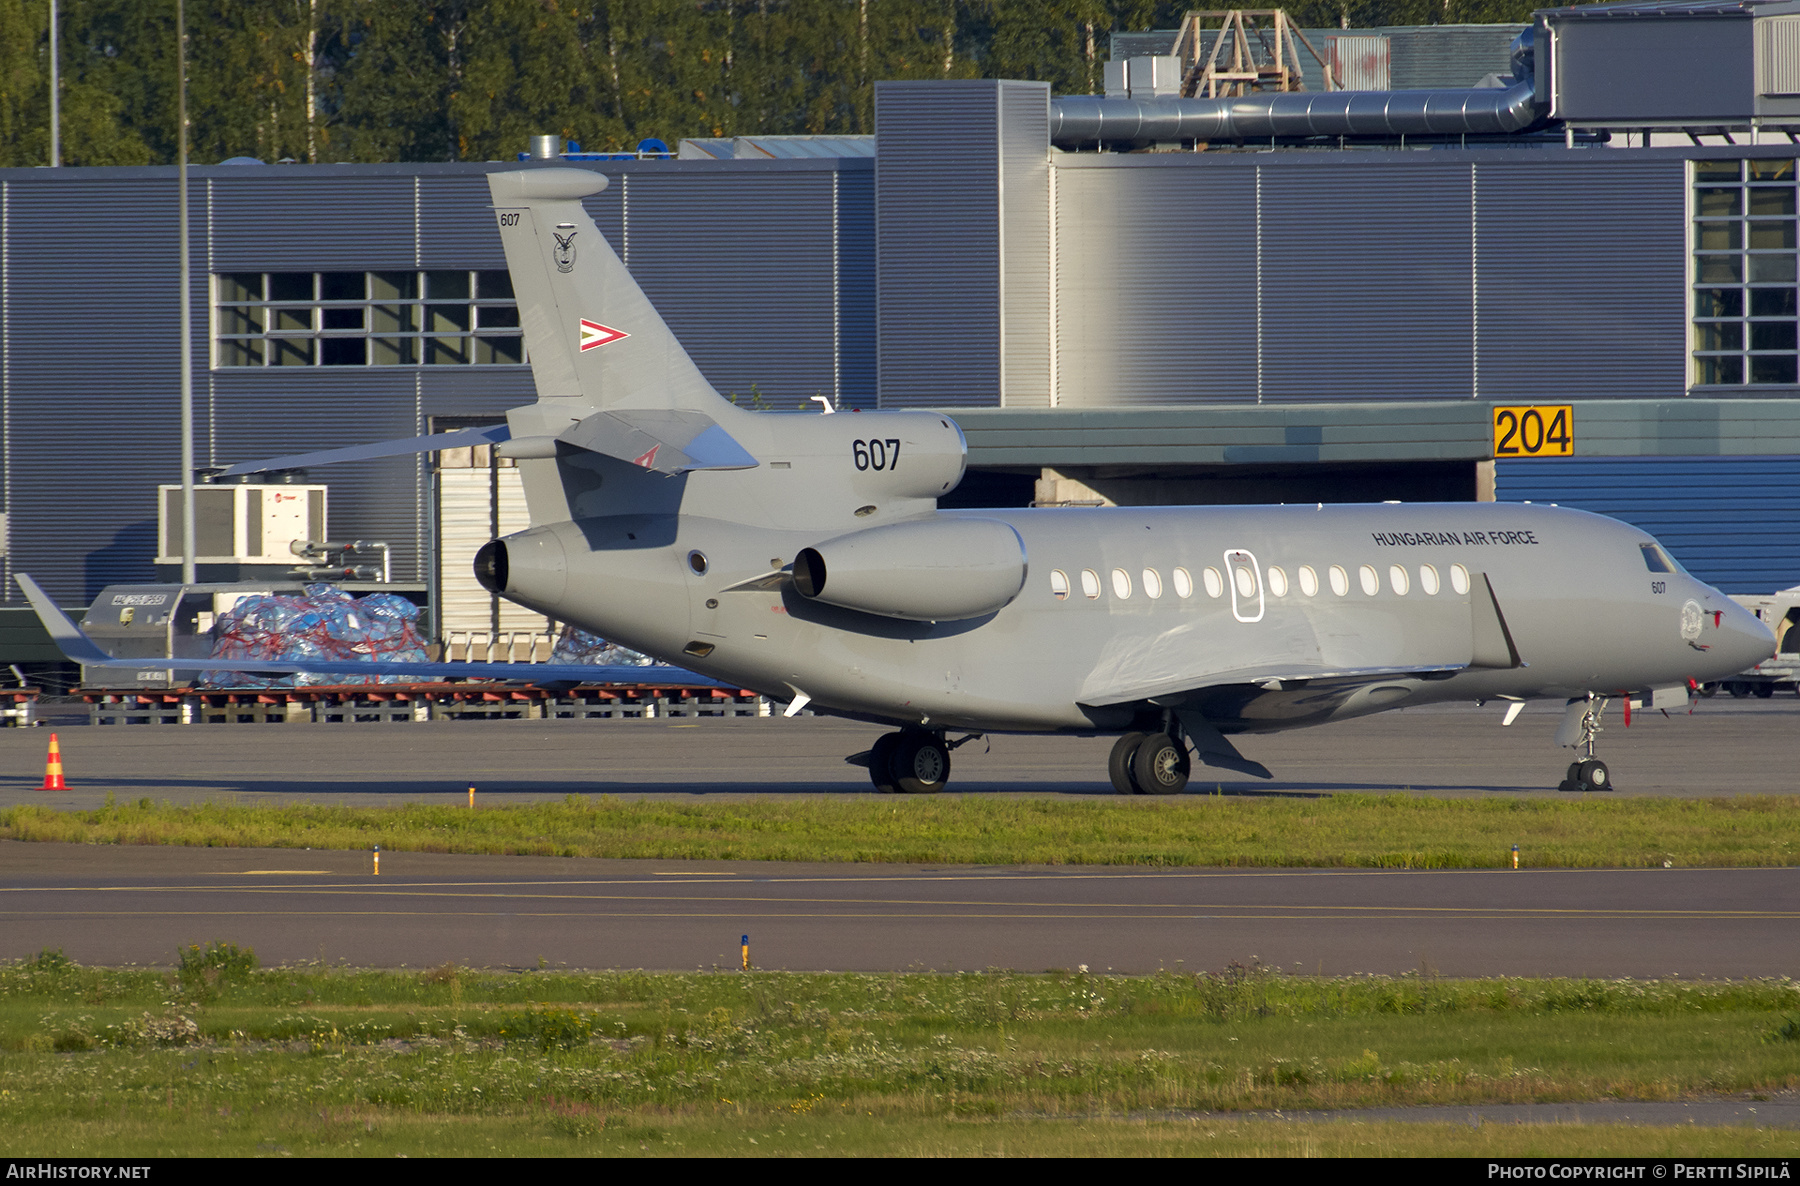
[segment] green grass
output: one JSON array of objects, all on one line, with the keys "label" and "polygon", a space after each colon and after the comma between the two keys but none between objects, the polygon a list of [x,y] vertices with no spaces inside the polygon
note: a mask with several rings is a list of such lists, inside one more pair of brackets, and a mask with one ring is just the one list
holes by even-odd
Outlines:
[{"label": "green grass", "polygon": [[1522,799],[1445,799],[1347,794],[1316,798],[1202,796],[1074,801],[1003,797],[755,799],[725,803],[568,796],[562,801],[474,809],[412,804],[394,807],[115,803],[90,811],[60,811],[32,804],[0,809],[0,839],[221,847],[297,847],[402,851],[644,858],[988,864],[1072,864],[1189,866],[1480,868],[1509,865],[1515,843],[1527,867],[1774,866],[1794,864],[1800,843],[1800,798],[1767,796],[1690,800],[1650,798]]},{"label": "green grass", "polygon": [[194,947],[176,971],[79,968],[54,953],[0,967],[0,1155],[505,1154],[795,1154],[1144,1153],[1436,1155],[1791,1154],[1796,1134],[1733,1129],[1272,1123],[1232,1115],[1247,1110],[1606,1099],[1648,1100],[1800,1089],[1800,981],[1721,983],[1283,976],[1258,967],[1140,977],[1045,974],[497,973],[448,966],[425,972],[373,972],[314,966],[252,971],[243,952]]}]

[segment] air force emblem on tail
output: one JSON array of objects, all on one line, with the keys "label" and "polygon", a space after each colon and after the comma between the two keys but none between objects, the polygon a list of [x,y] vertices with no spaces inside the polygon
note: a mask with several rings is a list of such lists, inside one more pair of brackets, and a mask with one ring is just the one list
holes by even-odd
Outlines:
[{"label": "air force emblem on tail", "polygon": [[580,351],[585,352],[611,343],[630,336],[626,331],[615,329],[587,319],[579,319]]},{"label": "air force emblem on tail", "polygon": [[576,251],[573,242],[578,232],[572,230],[566,235],[553,231],[552,233],[556,243],[553,254],[555,264],[559,272],[566,273],[572,272],[576,258]]}]

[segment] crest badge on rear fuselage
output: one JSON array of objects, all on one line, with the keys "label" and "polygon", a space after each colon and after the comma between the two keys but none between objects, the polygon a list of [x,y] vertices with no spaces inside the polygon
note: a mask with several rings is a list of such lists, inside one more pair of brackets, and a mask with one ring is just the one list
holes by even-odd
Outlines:
[{"label": "crest badge on rear fuselage", "polygon": [[553,256],[557,269],[564,274],[572,272],[576,257],[573,241],[578,232],[572,231],[566,236],[553,231],[552,233],[556,243]]}]

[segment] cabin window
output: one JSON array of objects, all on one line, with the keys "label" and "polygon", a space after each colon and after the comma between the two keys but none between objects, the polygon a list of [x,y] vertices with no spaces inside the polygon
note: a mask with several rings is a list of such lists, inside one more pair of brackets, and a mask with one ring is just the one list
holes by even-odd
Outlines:
[{"label": "cabin window", "polygon": [[1132,591],[1132,584],[1128,573],[1121,569],[1114,568],[1111,574],[1112,585],[1115,595],[1122,600],[1130,598]]},{"label": "cabin window", "polygon": [[1316,572],[1311,566],[1301,566],[1298,571],[1298,581],[1301,592],[1307,597],[1313,597],[1317,595],[1320,588]]},{"label": "cabin window", "polygon": [[1221,597],[1224,591],[1223,581],[1220,572],[1216,568],[1209,566],[1203,572],[1203,578],[1205,589],[1209,596],[1215,599]]},{"label": "cabin window", "polygon": [[1391,565],[1389,571],[1389,582],[1396,594],[1403,596],[1409,592],[1409,576],[1406,569],[1399,565]]},{"label": "cabin window", "polygon": [[1085,597],[1091,600],[1098,599],[1101,594],[1101,586],[1098,574],[1093,569],[1084,569],[1081,575],[1082,589]]},{"label": "cabin window", "polygon": [[1054,598],[1059,601],[1066,600],[1070,592],[1070,584],[1066,573],[1060,570],[1053,570],[1050,575],[1050,586]]},{"label": "cabin window", "polygon": [[1234,564],[1233,569],[1234,578],[1239,597],[1247,598],[1254,597],[1256,590],[1256,580],[1250,568],[1243,564]]},{"label": "cabin window", "polygon": [[1375,596],[1379,590],[1379,575],[1373,566],[1365,564],[1359,567],[1359,580],[1364,593],[1369,596]]},{"label": "cabin window", "polygon": [[1163,592],[1163,585],[1159,573],[1153,569],[1146,568],[1141,573],[1145,594],[1152,599],[1159,599]]},{"label": "cabin window", "polygon": [[1346,571],[1341,565],[1331,565],[1329,571],[1329,579],[1331,588],[1335,596],[1344,597],[1349,593],[1349,583]]},{"label": "cabin window", "polygon": [[1432,565],[1421,565],[1418,571],[1420,587],[1427,596],[1434,596],[1440,592],[1440,579],[1437,570]]},{"label": "cabin window", "polygon": [[1185,599],[1191,597],[1194,591],[1192,578],[1186,569],[1177,567],[1173,572],[1172,577],[1173,586],[1178,597]]},{"label": "cabin window", "polygon": [[1459,563],[1451,566],[1450,571],[1451,585],[1454,592],[1459,596],[1469,594],[1471,582],[1469,573],[1465,566]]},{"label": "cabin window", "polygon": [[1270,592],[1277,597],[1286,597],[1289,588],[1287,575],[1283,569],[1277,566],[1271,566],[1267,571],[1267,585]]}]

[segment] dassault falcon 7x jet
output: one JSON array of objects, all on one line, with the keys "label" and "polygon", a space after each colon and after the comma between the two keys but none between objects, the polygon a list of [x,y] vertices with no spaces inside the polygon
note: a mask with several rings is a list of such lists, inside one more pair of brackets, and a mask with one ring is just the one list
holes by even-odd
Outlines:
[{"label": "dassault falcon 7x jet", "polygon": [[[1611,519],[1556,507],[1486,503],[940,511],[936,501],[961,481],[967,448],[950,417],[927,411],[802,415],[751,412],[722,399],[700,373],[581,205],[608,183],[596,172],[546,168],[489,175],[495,218],[514,284],[538,395],[500,427],[244,464],[235,473],[497,441],[520,468],[532,526],[482,547],[474,562],[483,585],[521,605],[729,684],[814,710],[894,727],[867,752],[851,756],[880,791],[933,792],[947,785],[953,748],[986,732],[1117,734],[1108,773],[1120,793],[1177,793],[1195,761],[1265,778],[1270,772],[1235,749],[1232,734],[1278,731],[1429,702],[1507,700],[1556,697],[1569,701],[1558,743],[1579,748],[1562,790],[1611,789],[1593,744],[1607,698],[1675,690],[1742,671],[1774,653],[1773,636],[1752,614],[1686,572],[1646,533]],[[20,579],[54,634],[81,663],[142,665],[105,656],[25,578]],[[355,664],[360,673],[518,678],[516,666]],[[538,680],[577,680],[592,669],[538,666]],[[255,663],[255,671],[346,670],[342,665]],[[170,663],[171,668],[221,668],[214,660]]]}]

